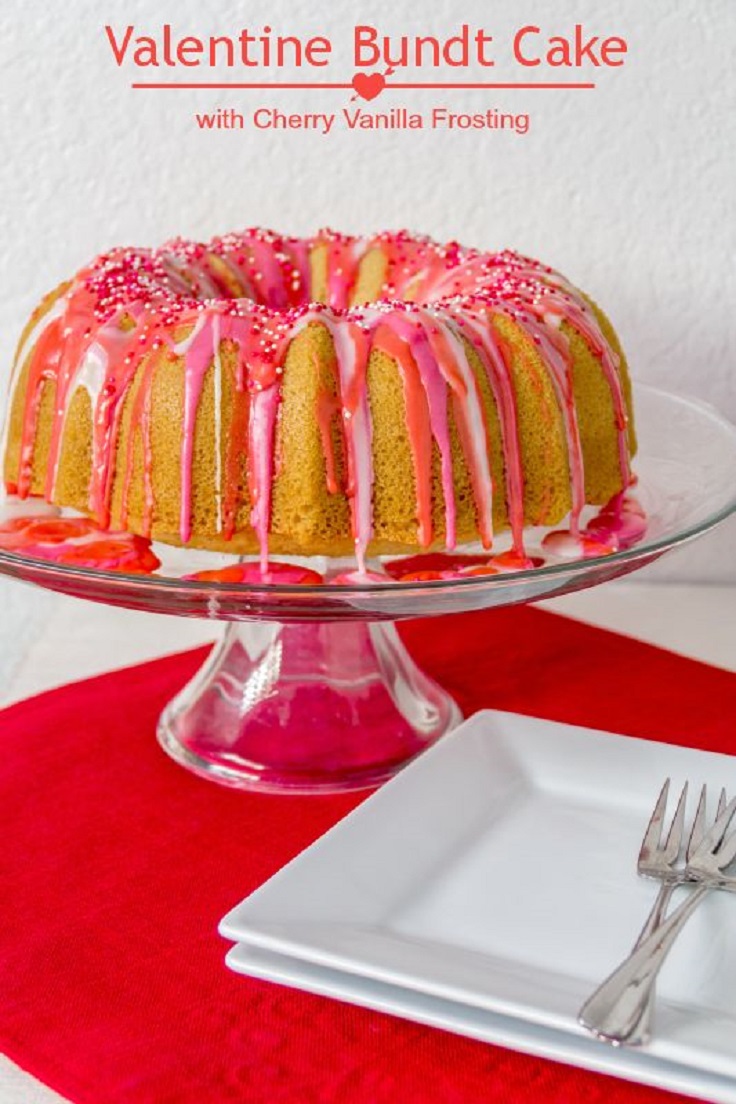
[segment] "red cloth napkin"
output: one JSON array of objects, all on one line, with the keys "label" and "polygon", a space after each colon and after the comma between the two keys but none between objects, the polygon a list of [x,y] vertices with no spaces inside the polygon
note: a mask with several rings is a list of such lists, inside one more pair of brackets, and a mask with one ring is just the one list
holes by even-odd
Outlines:
[{"label": "red cloth napkin", "polygon": [[[190,776],[162,753],[153,737],[159,711],[205,658],[202,649],[49,692],[0,713],[0,971],[0,1047],[16,1062],[78,1104],[224,1104],[234,1101],[305,1104],[443,1104],[539,1101],[566,1104],[665,1102],[665,1094],[270,984],[234,976],[222,965],[226,946],[215,930],[225,912],[356,805],[361,797],[285,798],[234,793]],[[404,640],[426,669],[454,693],[466,713],[491,706],[724,752],[735,750],[736,676],[530,607],[404,625]]]}]

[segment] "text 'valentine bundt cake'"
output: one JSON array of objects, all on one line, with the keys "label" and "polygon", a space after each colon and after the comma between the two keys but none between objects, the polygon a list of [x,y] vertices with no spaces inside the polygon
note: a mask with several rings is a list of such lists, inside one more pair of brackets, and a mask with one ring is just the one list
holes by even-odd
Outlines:
[{"label": "text 'valentine bundt cake'", "polygon": [[226,551],[326,555],[402,553],[479,541],[489,549],[495,532],[510,528],[515,549],[522,550],[524,526],[557,524],[569,512],[573,532],[585,503],[604,503],[629,485],[635,442],[627,367],[615,333],[598,307],[553,270],[512,252],[488,253],[397,232],[358,238],[326,231],[306,240],[253,229],[199,244],[176,240],[159,249],[116,249],[100,257],[41,301],[22,336],[15,364],[3,452],[6,490],[21,497],[35,494],[90,515],[100,524],[170,543]]}]

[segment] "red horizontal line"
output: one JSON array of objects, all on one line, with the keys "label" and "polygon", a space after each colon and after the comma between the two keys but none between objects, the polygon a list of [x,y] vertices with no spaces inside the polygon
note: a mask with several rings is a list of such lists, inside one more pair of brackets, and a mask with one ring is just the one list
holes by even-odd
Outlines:
[{"label": "red horizontal line", "polygon": [[[310,89],[351,89],[355,86],[351,83],[315,83],[267,82],[263,83],[167,82],[152,83],[146,82],[136,82],[131,84],[131,88],[149,90],[172,89],[206,90],[249,89],[255,90]],[[383,88],[408,90],[415,89],[431,89],[440,90],[463,89],[509,90],[513,89],[528,90],[539,89],[556,90],[593,89],[597,86],[591,82],[541,82],[533,83],[511,82],[477,83],[405,83],[387,82]]]},{"label": "red horizontal line", "polygon": [[134,89],[348,89],[353,87],[351,83],[287,83],[277,82],[255,83],[215,83],[205,82],[201,83],[181,82],[155,83],[137,82],[130,85]]},{"label": "red horizontal line", "polygon": [[595,89],[595,84],[591,82],[546,82],[526,83],[522,82],[468,83],[396,83],[392,82],[385,87],[403,89],[518,89]]}]

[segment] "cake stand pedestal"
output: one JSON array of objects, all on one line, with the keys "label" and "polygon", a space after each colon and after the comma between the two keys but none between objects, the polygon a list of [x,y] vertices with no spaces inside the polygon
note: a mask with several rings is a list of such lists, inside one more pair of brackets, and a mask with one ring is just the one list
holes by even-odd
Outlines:
[{"label": "cake stand pedestal", "polygon": [[[647,531],[638,544],[599,558],[547,562],[536,568],[496,575],[401,582],[371,578],[346,584],[233,583],[192,578],[206,560],[208,568],[222,562],[199,552],[187,563],[189,552],[156,546],[163,565],[155,575],[135,575],[52,562],[17,552],[0,550],[0,573],[79,597],[148,611],[232,622],[201,671],[166,709],[159,723],[159,741],[174,759],[197,773],[226,785],[266,792],[333,792],[374,785],[389,777],[460,721],[460,712],[448,694],[418,668],[401,643],[393,623],[404,618],[428,618],[549,598],[610,580],[648,564],[663,553],[711,529],[736,510],[736,429],[709,406],[640,385],[634,392],[640,450],[635,462],[638,478],[635,493],[647,515]],[[538,551],[543,532],[529,532],[530,552]],[[504,642],[489,638],[488,648],[501,647]],[[5,508],[17,514],[18,502]]]},{"label": "cake stand pedestal", "polygon": [[377,785],[460,721],[462,715],[452,698],[418,668],[400,641],[395,626],[389,622],[327,621],[298,623],[250,622],[230,624],[203,667],[164,711],[158,727],[158,739],[172,757],[195,772],[232,786],[283,792],[327,792]]}]

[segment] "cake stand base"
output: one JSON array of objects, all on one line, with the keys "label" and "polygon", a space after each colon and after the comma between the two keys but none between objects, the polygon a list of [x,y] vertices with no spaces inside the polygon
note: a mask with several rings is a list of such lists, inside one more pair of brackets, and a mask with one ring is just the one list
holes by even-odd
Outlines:
[{"label": "cake stand base", "polygon": [[201,670],[165,710],[159,722],[158,738],[167,753],[190,770],[229,786],[263,792],[302,793],[331,793],[374,786],[386,780],[463,718],[452,698],[420,670],[404,648],[392,623],[340,622],[277,623],[255,622],[231,623]]}]

